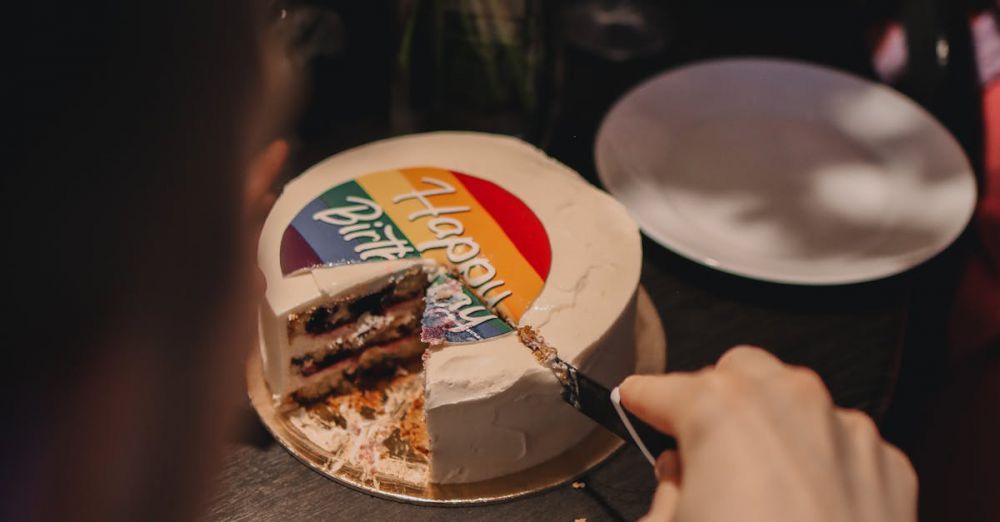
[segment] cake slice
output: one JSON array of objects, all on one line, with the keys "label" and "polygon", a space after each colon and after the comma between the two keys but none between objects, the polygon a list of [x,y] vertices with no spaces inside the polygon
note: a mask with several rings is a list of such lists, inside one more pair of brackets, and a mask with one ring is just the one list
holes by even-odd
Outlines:
[{"label": "cake slice", "polygon": [[300,402],[318,399],[334,391],[346,391],[368,372],[391,371],[398,365],[420,357],[426,345],[420,339],[421,320],[425,309],[424,296],[428,283],[428,275],[424,266],[414,266],[389,276],[371,287],[372,292],[361,295],[347,295],[319,303],[299,312],[289,313],[287,331],[288,353],[290,357],[288,386],[293,390],[291,396]]},{"label": "cake slice", "polygon": [[390,372],[419,358],[427,345],[420,340],[421,322],[425,307],[425,293],[436,267],[432,262],[416,261],[377,263],[336,268],[318,267],[292,275],[288,280],[301,282],[303,287],[313,288],[309,299],[283,310],[271,308],[279,300],[271,300],[270,305],[262,309],[261,334],[266,376],[274,397],[286,405],[311,402],[332,393],[349,391],[367,375]]}]

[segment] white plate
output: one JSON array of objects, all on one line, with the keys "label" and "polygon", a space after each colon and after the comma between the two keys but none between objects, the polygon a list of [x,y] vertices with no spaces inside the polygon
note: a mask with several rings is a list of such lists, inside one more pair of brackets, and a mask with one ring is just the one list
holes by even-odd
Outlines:
[{"label": "white plate", "polygon": [[615,104],[598,131],[595,160],[602,183],[627,207],[648,236],[681,255],[720,270],[767,281],[817,285],[853,283],[885,277],[906,270],[934,256],[956,239],[969,221],[975,204],[976,188],[972,168],[957,142],[936,120],[909,99],[884,86],[824,67],[771,59],[734,59],[699,63],[664,73],[638,86]]}]

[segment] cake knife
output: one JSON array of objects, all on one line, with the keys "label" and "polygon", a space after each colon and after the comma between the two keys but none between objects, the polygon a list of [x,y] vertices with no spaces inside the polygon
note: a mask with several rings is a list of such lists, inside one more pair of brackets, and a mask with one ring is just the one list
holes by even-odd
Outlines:
[{"label": "cake knife", "polygon": [[677,448],[677,444],[674,438],[659,431],[624,409],[621,405],[618,387],[610,390],[581,372],[575,367],[559,358],[556,350],[546,344],[539,334],[532,327],[520,327],[518,331],[519,339],[531,350],[538,361],[549,368],[554,373],[562,388],[561,394],[564,401],[622,439],[635,445],[650,463],[655,466],[656,458],[664,451]]}]

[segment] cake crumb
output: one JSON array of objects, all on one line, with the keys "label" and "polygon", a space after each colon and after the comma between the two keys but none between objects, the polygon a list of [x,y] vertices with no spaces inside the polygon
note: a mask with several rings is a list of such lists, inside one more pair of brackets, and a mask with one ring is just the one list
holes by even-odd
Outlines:
[{"label": "cake crumb", "polygon": [[576,481],[578,482],[573,482],[571,485],[573,489],[584,489],[587,485],[583,482],[582,482]]},{"label": "cake crumb", "polygon": [[556,350],[547,344],[535,328],[528,326],[523,326],[518,329],[518,336],[521,342],[530,349],[537,360],[542,364],[549,365],[556,360],[557,356]]},{"label": "cake crumb", "polygon": [[[529,326],[522,326],[517,329],[518,336],[521,343],[530,349],[535,359],[541,364],[549,368],[563,385],[567,385],[570,381],[570,369],[567,364],[559,359],[557,350],[553,347],[547,344],[536,328]],[[577,406],[574,400],[574,406]]]}]

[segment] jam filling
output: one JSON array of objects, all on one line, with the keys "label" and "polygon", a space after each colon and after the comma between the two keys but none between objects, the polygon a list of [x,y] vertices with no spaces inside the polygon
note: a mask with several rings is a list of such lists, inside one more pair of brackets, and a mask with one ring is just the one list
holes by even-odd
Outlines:
[{"label": "jam filling", "polygon": [[414,334],[420,323],[399,325],[393,335],[378,342],[370,344],[359,350],[341,350],[327,353],[321,357],[317,358],[312,355],[308,355],[291,359],[292,366],[297,367],[300,374],[307,377],[345,360],[355,357],[359,357],[364,351],[374,347],[383,346],[403,338]]},{"label": "jam filling", "polygon": [[427,285],[425,276],[421,272],[417,272],[413,275],[408,275],[396,283],[389,285],[381,290],[349,302],[332,303],[328,305],[318,306],[309,313],[304,325],[304,331],[315,336],[328,332],[353,321],[366,312],[376,315],[382,315],[385,309],[395,304],[422,296]]}]

